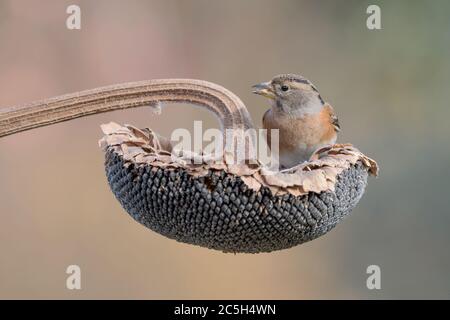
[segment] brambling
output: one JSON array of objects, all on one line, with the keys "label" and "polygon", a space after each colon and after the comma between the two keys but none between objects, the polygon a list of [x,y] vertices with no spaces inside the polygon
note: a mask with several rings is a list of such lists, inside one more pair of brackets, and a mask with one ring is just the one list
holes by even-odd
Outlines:
[{"label": "brambling", "polygon": [[268,130],[267,141],[271,146],[271,129],[279,129],[279,160],[281,169],[291,168],[305,161],[309,160],[316,150],[335,143],[340,127],[338,119],[331,105],[325,102],[314,85],[304,77],[293,74],[276,75],[270,82],[264,82],[253,86],[253,93],[261,95],[271,99],[271,108],[263,115],[263,128]]}]

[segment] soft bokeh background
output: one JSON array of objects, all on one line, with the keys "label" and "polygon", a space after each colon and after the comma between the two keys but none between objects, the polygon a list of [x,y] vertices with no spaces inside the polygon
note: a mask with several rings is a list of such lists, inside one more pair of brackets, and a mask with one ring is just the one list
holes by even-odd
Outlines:
[{"label": "soft bokeh background", "polygon": [[[191,107],[181,106],[167,107],[159,118],[145,108],[95,116],[23,133],[0,140],[0,298],[168,298],[259,298],[288,299],[311,298],[450,298],[450,199],[449,195],[450,165],[450,42],[449,1],[287,1],[209,1],[205,0],[133,1],[106,0],[86,1],[47,0],[43,1],[0,0],[0,106],[5,107],[61,94],[115,83],[156,78],[184,77],[209,80],[227,87],[243,99],[258,125],[267,105],[262,98],[251,94],[250,85],[284,72],[300,73],[311,79],[339,113],[343,129],[340,141],[351,142],[378,161],[382,169],[380,179],[370,179],[366,194],[350,217],[327,235],[309,243],[285,251],[256,255],[226,254],[169,240],[140,226],[126,214],[109,190],[103,171],[103,155],[96,144],[101,135],[99,124],[112,121],[148,126],[165,135],[179,127],[192,128],[193,120],[206,119],[212,127],[216,122],[211,116]],[[82,31],[70,31],[65,28],[66,6],[79,3],[82,9]],[[77,263],[82,269],[82,291],[70,291],[65,288],[66,266]],[[382,31],[369,31],[366,27],[366,7],[374,2],[382,8]],[[366,289],[366,267],[372,264],[380,265],[382,273],[382,290]]]}]

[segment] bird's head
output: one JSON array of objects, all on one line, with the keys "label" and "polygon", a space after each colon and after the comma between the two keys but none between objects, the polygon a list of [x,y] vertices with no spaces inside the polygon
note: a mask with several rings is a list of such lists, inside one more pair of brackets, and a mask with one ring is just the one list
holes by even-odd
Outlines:
[{"label": "bird's head", "polygon": [[306,111],[316,109],[320,109],[324,104],[324,102],[315,86],[308,80],[300,75],[290,74],[282,74],[274,77],[271,81],[258,84],[253,86],[253,93],[264,96],[273,100],[273,106],[278,109],[285,112],[302,111]]}]

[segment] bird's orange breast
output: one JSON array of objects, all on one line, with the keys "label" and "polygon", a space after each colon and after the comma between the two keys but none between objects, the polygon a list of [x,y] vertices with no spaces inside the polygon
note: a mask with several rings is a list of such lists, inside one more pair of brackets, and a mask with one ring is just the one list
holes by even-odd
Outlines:
[{"label": "bird's orange breast", "polygon": [[279,129],[279,146],[280,150],[291,151],[297,150],[301,145],[305,148],[312,148],[319,145],[333,143],[336,139],[336,131],[331,120],[331,115],[328,109],[324,108],[320,112],[313,114],[306,114],[299,117],[294,117],[284,114],[274,116],[273,112],[269,110],[265,115],[263,121],[263,127],[268,130],[268,142],[271,143],[270,129]]}]

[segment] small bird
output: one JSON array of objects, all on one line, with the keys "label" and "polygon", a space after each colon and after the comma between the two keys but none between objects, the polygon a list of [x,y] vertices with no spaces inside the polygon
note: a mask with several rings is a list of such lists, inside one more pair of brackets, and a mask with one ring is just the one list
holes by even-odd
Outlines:
[{"label": "small bird", "polygon": [[324,102],[316,87],[308,80],[300,75],[290,74],[283,74],[274,77],[271,81],[258,84],[253,86],[253,93],[261,95],[271,99],[271,108],[263,115],[263,128],[268,130],[267,141],[271,146],[271,129],[279,129],[279,155],[280,169],[291,168],[309,160],[316,150],[335,143],[340,127],[338,119],[331,105]]}]

